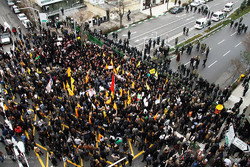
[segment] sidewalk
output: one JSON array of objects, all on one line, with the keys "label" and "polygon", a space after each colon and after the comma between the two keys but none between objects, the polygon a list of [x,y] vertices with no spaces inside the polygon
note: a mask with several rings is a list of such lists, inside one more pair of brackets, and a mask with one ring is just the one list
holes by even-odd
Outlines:
[{"label": "sidewalk", "polygon": [[[169,9],[175,6],[178,6],[178,3],[175,5],[173,0],[169,0],[171,1],[169,3],[165,3],[154,7],[152,7],[152,15],[156,17],[161,15],[165,13]],[[150,15],[150,9],[149,8],[142,11],[140,12],[147,15]],[[184,1],[180,4],[182,5],[183,3],[187,3],[187,0],[182,0]]]}]

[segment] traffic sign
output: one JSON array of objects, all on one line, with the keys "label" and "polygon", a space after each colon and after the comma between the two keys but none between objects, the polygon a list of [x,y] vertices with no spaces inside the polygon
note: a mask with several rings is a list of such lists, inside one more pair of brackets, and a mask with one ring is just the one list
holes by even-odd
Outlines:
[{"label": "traffic sign", "polygon": [[247,153],[249,153],[250,152],[250,148],[249,145],[237,137],[236,136],[232,143],[233,144],[244,152]]}]

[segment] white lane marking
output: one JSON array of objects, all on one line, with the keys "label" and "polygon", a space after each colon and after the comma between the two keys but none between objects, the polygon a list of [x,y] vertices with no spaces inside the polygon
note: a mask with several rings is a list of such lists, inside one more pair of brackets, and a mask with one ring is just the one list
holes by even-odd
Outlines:
[{"label": "white lane marking", "polygon": [[183,65],[187,65],[191,62],[188,62]]},{"label": "white lane marking", "polygon": [[223,40],[216,44],[218,44],[218,45],[225,41],[224,38]]},{"label": "white lane marking", "polygon": [[232,36],[234,35],[238,32],[234,32],[234,33],[229,36]]},{"label": "white lane marking", "polygon": [[[148,32],[152,32],[167,26],[172,24],[176,22],[180,22],[178,21],[185,19],[184,18],[178,19],[172,22],[170,22],[161,26],[154,29],[151,29],[151,30],[141,34],[130,39],[132,40],[137,38],[141,36],[145,36],[143,35],[150,33]],[[141,23],[140,21],[139,23]]]},{"label": "white lane marking", "polygon": [[175,59],[177,56],[176,55],[172,57],[171,60]]},{"label": "white lane marking", "polygon": [[209,65],[208,68],[209,68],[215,64],[216,62],[217,64],[217,59],[216,61]]},{"label": "white lane marking", "polygon": [[[189,24],[193,22],[194,21],[189,21],[191,22],[188,22],[184,24],[182,24],[182,25],[172,29],[170,31],[160,34],[156,35],[159,37],[160,36],[166,35],[164,34],[169,34],[171,32],[177,30],[175,29],[179,29],[179,28]],[[143,44],[143,42],[137,45],[135,46],[139,47],[138,46]],[[145,32],[144,34],[146,34]],[[138,37],[137,36],[137,38],[138,38]]]},{"label": "white lane marking", "polygon": [[214,5],[211,7],[214,7],[218,5],[220,5],[220,3]]},{"label": "white lane marking", "polygon": [[137,31],[133,32],[130,34],[134,34],[138,32],[135,32]]},{"label": "white lane marking", "polygon": [[224,54],[223,57],[227,55],[227,54],[231,52],[231,50],[230,50]]},{"label": "white lane marking", "polygon": [[135,41],[133,42],[138,42],[139,40],[139,39]]},{"label": "white lane marking", "polygon": [[237,45],[234,46],[237,47],[243,42],[239,42]]},{"label": "white lane marking", "polygon": [[191,17],[185,20],[188,20],[186,21],[193,19],[191,18],[195,18],[193,17],[195,16]]},{"label": "white lane marking", "polygon": [[124,36],[124,37],[128,35],[126,34],[121,35]]}]

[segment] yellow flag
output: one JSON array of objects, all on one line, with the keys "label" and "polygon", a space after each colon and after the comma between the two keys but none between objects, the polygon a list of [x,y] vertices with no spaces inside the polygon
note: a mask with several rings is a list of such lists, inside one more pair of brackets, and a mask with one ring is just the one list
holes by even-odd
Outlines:
[{"label": "yellow flag", "polygon": [[106,70],[108,70],[108,66],[106,62]]},{"label": "yellow flag", "polygon": [[113,68],[113,72],[114,72],[116,76],[117,74],[117,72],[115,68]]},{"label": "yellow flag", "polygon": [[89,79],[89,74],[87,74],[87,76],[85,78],[85,83],[88,83]]},{"label": "yellow flag", "polygon": [[73,91],[74,89],[74,84],[75,80],[71,77],[71,87]]},{"label": "yellow flag", "polygon": [[103,113],[104,119],[106,116],[106,112],[104,110]]},{"label": "yellow flag", "polygon": [[137,79],[138,81],[140,79],[141,75],[140,73]]},{"label": "yellow flag", "polygon": [[30,71],[31,71],[28,67],[28,71],[27,69],[29,75],[30,75]]},{"label": "yellow flag", "polygon": [[139,67],[141,62],[140,60],[136,66],[137,67]]},{"label": "yellow flag", "polygon": [[129,105],[131,102],[131,97],[129,95],[127,104]]},{"label": "yellow flag", "polygon": [[74,95],[73,91],[69,88],[68,89],[69,95],[72,96]]},{"label": "yellow flag", "polygon": [[106,97],[108,97],[109,96],[107,91],[105,90]]},{"label": "yellow flag", "polygon": [[127,91],[128,97],[130,96],[129,91],[130,90]]},{"label": "yellow flag", "polygon": [[32,59],[32,54],[30,52],[30,59]]},{"label": "yellow flag", "polygon": [[82,107],[78,104],[80,103],[77,103],[77,107],[80,108]]},{"label": "yellow flag", "polygon": [[8,110],[8,108],[6,104],[4,104],[4,110]]},{"label": "yellow flag", "polygon": [[164,114],[167,114],[168,110],[169,109],[165,108]]},{"label": "yellow flag", "polygon": [[66,90],[64,81],[63,84],[63,89]]},{"label": "yellow flag", "polygon": [[167,77],[165,84],[168,83],[168,79]]},{"label": "yellow flag", "polygon": [[103,57],[105,57],[105,54],[103,52]]},{"label": "yellow flag", "polygon": [[147,90],[150,90],[150,88],[148,84],[147,83],[146,81],[146,86]]},{"label": "yellow flag", "polygon": [[135,90],[135,80],[132,84],[132,86]]},{"label": "yellow flag", "polygon": [[70,88],[67,80],[66,87],[68,90]]},{"label": "yellow flag", "polygon": [[122,98],[122,91],[123,91],[121,87],[120,91],[120,95]]},{"label": "yellow flag", "polygon": [[71,70],[69,66],[67,70],[68,71],[66,71],[68,75],[68,77],[71,77]]},{"label": "yellow flag", "polygon": [[117,74],[119,72],[120,66],[120,65],[116,68]]},{"label": "yellow flag", "polygon": [[155,122],[156,121],[158,114],[157,112],[155,116],[154,117]]},{"label": "yellow flag", "polygon": [[113,107],[116,111],[117,110],[117,106],[115,102],[114,104]]},{"label": "yellow flag", "polygon": [[158,72],[156,72],[155,75],[158,81]]},{"label": "yellow flag", "polygon": [[159,94],[159,99],[158,97],[159,101],[161,97],[161,94]]},{"label": "yellow flag", "polygon": [[113,60],[111,58],[111,66],[113,66]]},{"label": "yellow flag", "polygon": [[43,73],[37,69],[37,73],[39,74]]},{"label": "yellow flag", "polygon": [[110,96],[109,100],[106,101],[105,104],[110,104],[111,102],[111,98]]},{"label": "yellow flag", "polygon": [[112,90],[111,93],[112,99],[114,99],[114,92]]},{"label": "yellow flag", "polygon": [[124,74],[124,70],[122,68],[122,74]]}]

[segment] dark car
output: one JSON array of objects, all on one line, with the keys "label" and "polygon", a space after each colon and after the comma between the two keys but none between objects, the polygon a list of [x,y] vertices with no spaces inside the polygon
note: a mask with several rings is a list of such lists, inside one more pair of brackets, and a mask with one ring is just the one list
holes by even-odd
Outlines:
[{"label": "dark car", "polygon": [[184,7],[178,6],[174,7],[174,8],[170,10],[170,13],[175,14],[182,12],[184,9]]}]

